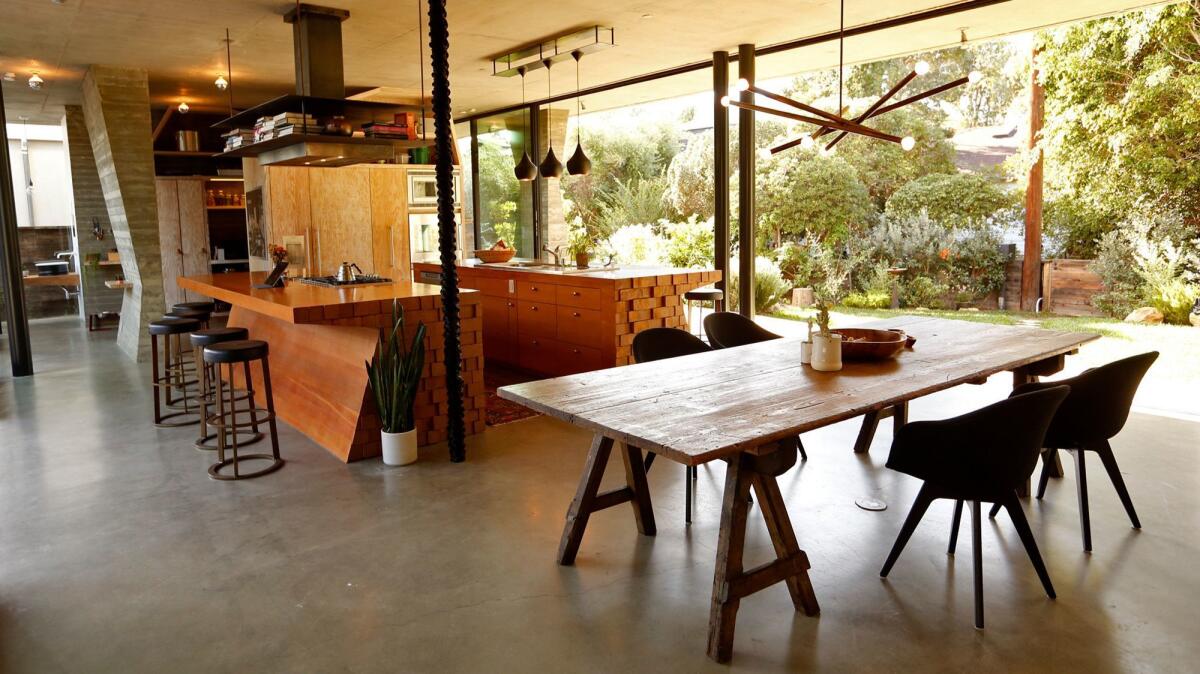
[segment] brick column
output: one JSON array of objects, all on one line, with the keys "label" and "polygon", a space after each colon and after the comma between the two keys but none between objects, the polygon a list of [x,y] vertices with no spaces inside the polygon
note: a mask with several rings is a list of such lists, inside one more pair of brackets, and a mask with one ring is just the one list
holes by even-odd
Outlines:
[{"label": "brick column", "polygon": [[158,318],[165,309],[159,241],[147,74],[145,70],[92,65],[83,79],[83,114],[115,243],[121,255],[124,277],[134,285],[124,292],[117,342],[120,347],[132,360],[145,360],[149,354],[147,323]]}]

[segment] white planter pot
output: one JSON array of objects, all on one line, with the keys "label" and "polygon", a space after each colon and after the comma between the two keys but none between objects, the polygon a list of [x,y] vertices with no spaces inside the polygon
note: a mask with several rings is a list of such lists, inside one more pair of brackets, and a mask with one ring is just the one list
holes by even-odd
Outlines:
[{"label": "white planter pot", "polygon": [[416,461],[418,457],[417,434],[415,429],[401,433],[392,433],[381,431],[382,453],[383,462],[387,465],[396,466],[408,465]]},{"label": "white planter pot", "polygon": [[818,333],[813,336],[813,342],[811,358],[811,365],[814,370],[827,372],[838,371],[842,369],[841,349],[842,345],[842,335],[834,333],[832,334]]}]

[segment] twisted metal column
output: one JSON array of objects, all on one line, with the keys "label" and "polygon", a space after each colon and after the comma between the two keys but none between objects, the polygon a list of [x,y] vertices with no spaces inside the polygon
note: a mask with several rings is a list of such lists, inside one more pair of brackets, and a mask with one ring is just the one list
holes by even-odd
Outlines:
[{"label": "twisted metal column", "polygon": [[432,77],[432,109],[434,118],[439,249],[442,273],[441,295],[444,318],[444,341],[448,410],[447,431],[450,459],[455,463],[466,459],[464,416],[464,385],[461,373],[462,360],[460,330],[459,289],[456,263],[457,233],[454,210],[454,190],[452,156],[451,101],[449,81],[449,36],[445,0],[428,0],[428,24]]}]

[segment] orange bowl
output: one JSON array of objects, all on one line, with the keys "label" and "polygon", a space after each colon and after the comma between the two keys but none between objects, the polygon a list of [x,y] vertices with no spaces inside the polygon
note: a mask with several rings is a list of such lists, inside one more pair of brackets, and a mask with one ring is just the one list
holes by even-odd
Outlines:
[{"label": "orange bowl", "polygon": [[883,360],[895,357],[901,350],[915,342],[902,331],[898,330],[882,330],[854,328],[834,329],[830,331],[842,335],[842,359],[847,360]]},{"label": "orange bowl", "polygon": [[485,263],[505,263],[512,259],[516,254],[516,250],[511,248],[505,249],[489,249],[475,250],[474,253],[476,257]]}]

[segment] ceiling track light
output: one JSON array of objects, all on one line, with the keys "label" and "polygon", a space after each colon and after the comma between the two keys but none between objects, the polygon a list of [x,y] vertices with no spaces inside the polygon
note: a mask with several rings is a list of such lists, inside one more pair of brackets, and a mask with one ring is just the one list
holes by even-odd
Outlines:
[{"label": "ceiling track light", "polygon": [[[563,173],[563,165],[558,159],[554,151],[552,134],[549,127],[549,114],[548,114],[547,142],[548,148],[547,154],[539,166],[539,172],[543,178],[560,178]],[[547,73],[548,101],[553,97],[550,75],[550,70],[553,63],[548,58],[544,63]],[[550,113],[553,109],[548,106],[546,110]]]},{"label": "ceiling track light", "polygon": [[816,146],[816,139],[831,133],[839,133],[822,148],[823,154],[831,153],[842,139],[851,133],[899,144],[904,151],[912,151],[916,146],[916,139],[911,136],[898,137],[864,125],[867,120],[963,85],[979,83],[983,77],[979,71],[972,71],[969,75],[890,104],[885,105],[914,79],[929,74],[931,65],[923,59],[914,64],[913,70],[872,104],[866,111],[854,118],[847,118],[842,104],[844,62],[845,14],[845,0],[842,0],[840,17],[838,80],[839,114],[833,114],[782,95],[764,90],[741,78],[732,89],[731,93],[749,90],[755,94],[815,116],[809,116],[735,100],[731,95],[721,96],[720,105],[759,112],[818,126],[817,130],[769,149],[772,155],[797,146],[810,150]]},{"label": "ceiling track light", "polygon": [[518,68],[522,84],[522,121],[525,128],[522,133],[522,157],[514,169],[514,175],[519,181],[526,182],[534,180],[537,174],[537,167],[533,163],[528,153],[529,124],[525,122],[528,109],[525,105],[526,96],[525,91],[525,84],[526,68],[522,66]]}]

